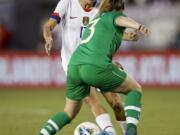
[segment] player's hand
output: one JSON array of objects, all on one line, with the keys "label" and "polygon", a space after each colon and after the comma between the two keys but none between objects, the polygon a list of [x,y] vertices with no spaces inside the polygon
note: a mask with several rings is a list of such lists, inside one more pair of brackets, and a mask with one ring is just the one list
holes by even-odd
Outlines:
[{"label": "player's hand", "polygon": [[141,33],[145,35],[146,37],[150,35],[151,32],[150,32],[149,28],[145,27],[147,26],[141,25],[140,25],[138,29]]},{"label": "player's hand", "polygon": [[114,62],[115,65],[119,68],[123,70],[124,70],[123,66],[118,62]]},{"label": "player's hand", "polygon": [[50,52],[52,47],[53,40],[52,37],[48,37],[44,40],[46,40],[45,47],[46,52],[48,56],[50,56]]},{"label": "player's hand", "polygon": [[130,41],[137,41],[139,39],[139,35],[138,32],[140,31],[136,30],[134,31],[128,32],[128,36]]}]

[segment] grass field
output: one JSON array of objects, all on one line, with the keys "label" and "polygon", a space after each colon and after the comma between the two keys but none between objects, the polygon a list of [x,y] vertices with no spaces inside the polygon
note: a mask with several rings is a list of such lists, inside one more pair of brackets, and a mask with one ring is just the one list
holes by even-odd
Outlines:
[{"label": "grass field", "polygon": [[[1,87],[0,92],[0,135],[38,135],[40,129],[43,123],[52,115],[57,112],[62,110],[64,105],[64,96],[65,94],[63,90],[53,89],[48,90],[43,88],[41,89],[28,90],[24,91],[21,89],[2,89]],[[170,91],[161,89],[162,90],[151,90],[149,89],[144,91],[143,100],[142,117],[139,126],[139,135],[180,135],[180,89],[179,91],[171,89]],[[77,117],[72,123],[65,127],[62,131],[57,134],[59,135],[73,135],[73,131],[77,124],[84,121],[93,121],[94,118],[85,104],[81,111]],[[118,133],[118,135],[122,135],[121,134],[120,130],[114,119],[114,116],[112,115],[113,122],[114,123]],[[100,96],[103,104],[109,111],[112,114],[112,111],[109,107],[104,101],[102,97]]]}]

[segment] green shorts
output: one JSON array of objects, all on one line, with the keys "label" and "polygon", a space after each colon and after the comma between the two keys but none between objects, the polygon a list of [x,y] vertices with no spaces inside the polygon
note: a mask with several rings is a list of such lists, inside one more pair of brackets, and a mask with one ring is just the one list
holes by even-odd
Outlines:
[{"label": "green shorts", "polygon": [[110,64],[107,68],[103,68],[93,65],[79,65],[73,66],[75,65],[69,65],[67,75],[67,82],[66,97],[67,97],[73,100],[80,100],[89,95],[90,93],[90,86],[92,86],[100,89],[102,93],[103,92],[107,92],[112,91],[122,84],[126,78],[127,75],[126,72],[120,69],[116,66],[114,64]]}]

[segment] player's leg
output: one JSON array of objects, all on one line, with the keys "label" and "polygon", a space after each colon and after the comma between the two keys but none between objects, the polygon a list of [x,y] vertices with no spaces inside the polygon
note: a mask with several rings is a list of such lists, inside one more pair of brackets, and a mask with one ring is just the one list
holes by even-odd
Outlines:
[{"label": "player's leg", "polygon": [[[104,108],[99,104],[96,94],[97,93],[96,88],[92,87],[91,90],[91,96],[87,97],[85,100],[86,103],[90,106],[91,110],[96,118],[96,121],[101,128],[102,129],[103,129],[109,125],[111,121],[110,116]],[[122,129],[123,133],[126,131],[127,124],[126,123],[126,119],[124,111],[124,108],[120,101],[120,97],[117,94],[109,92],[107,93],[103,93],[104,96],[106,100],[112,108],[114,111],[115,116],[118,123]],[[122,65],[120,63],[116,62],[115,64],[118,68],[123,69]]]},{"label": "player's leg", "polygon": [[107,92],[102,94],[104,95],[102,96],[104,96],[106,100],[109,104],[113,110],[117,121],[120,126],[122,129],[123,133],[125,133],[127,126],[126,122],[126,118],[125,114],[124,107],[121,100],[120,101],[120,97],[117,93]]},{"label": "player's leg", "polygon": [[132,78],[128,75],[127,76],[124,82],[116,89],[114,90],[117,92],[122,92],[126,94],[127,94],[125,102],[125,106],[126,118],[127,126],[126,135],[137,135],[137,127],[136,127],[139,121],[141,109],[141,102],[142,90],[140,85]]},{"label": "player's leg", "polygon": [[66,102],[65,107],[63,112],[60,112],[51,117],[45,124],[41,130],[40,133],[40,135],[54,135],[61,129],[66,125],[69,124],[72,119],[75,118],[75,117],[79,111],[81,107],[82,103],[81,101],[77,101],[66,98]]},{"label": "player's leg", "polygon": [[66,103],[63,112],[60,112],[55,115],[48,120],[45,124],[41,131],[40,130],[40,135],[53,135],[67,124],[74,118],[79,111],[81,107],[82,103],[82,99],[88,95],[89,95],[90,89],[90,87],[89,86],[84,84],[81,79],[79,75],[78,68],[78,66],[71,66],[73,67],[69,67],[68,72],[67,78],[66,95]]},{"label": "player's leg", "polygon": [[96,89],[97,88],[91,87],[90,95],[84,99],[85,103],[90,107],[91,111],[95,117],[96,117],[102,114],[107,113],[107,112],[104,107],[100,104],[97,98],[97,94]]},{"label": "player's leg", "polygon": [[112,64],[113,65],[110,65],[103,71],[96,75],[96,78],[98,78],[98,83],[94,82],[94,86],[99,87],[102,91],[103,92],[108,92],[110,89],[112,93],[113,92],[119,92],[127,94],[125,102],[125,108],[126,116],[127,128],[126,132],[130,133],[129,132],[131,133],[126,135],[136,135],[137,133],[136,125],[138,124],[139,120],[140,113],[141,109],[141,88],[140,86],[135,80],[128,76],[126,72],[120,69]]},{"label": "player's leg", "polygon": [[97,98],[97,93],[96,88],[92,87],[91,88],[90,96],[86,97],[85,99],[85,103],[87,103],[87,104],[90,108],[92,113],[93,113],[96,118],[96,122],[98,125],[102,130],[106,130],[107,132],[111,132],[115,134],[115,131],[112,124],[110,116],[102,105],[100,104],[98,99]]},{"label": "player's leg", "polygon": [[107,92],[105,93],[103,93],[103,95],[108,103],[112,108],[113,110],[117,121],[126,121],[126,115],[125,117],[124,107],[122,103],[122,101],[120,101],[120,97],[117,93]]},{"label": "player's leg", "polygon": [[[123,132],[124,133],[125,133],[127,125],[126,120],[125,112],[124,109],[124,105],[123,107],[122,103],[120,99],[120,96],[118,94],[110,92],[105,92],[107,93],[103,93],[104,96],[106,100],[114,111],[115,116],[117,121],[121,128]],[[113,64],[118,67],[121,71],[122,70],[124,69],[122,65],[118,62],[114,62]]]}]

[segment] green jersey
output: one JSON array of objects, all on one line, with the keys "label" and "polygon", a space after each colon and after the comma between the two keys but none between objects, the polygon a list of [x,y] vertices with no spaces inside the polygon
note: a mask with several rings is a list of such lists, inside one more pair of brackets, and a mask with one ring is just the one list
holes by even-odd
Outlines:
[{"label": "green jersey", "polygon": [[125,28],[124,27],[120,27],[115,24],[115,19],[119,16],[124,16],[124,14],[120,12],[114,11],[113,11],[111,12],[104,13],[100,15],[92,21],[89,24],[85,30],[83,36],[81,43],[77,49],[76,49],[71,58],[69,65],[74,65],[87,64],[96,65],[102,67],[104,67],[112,63],[112,58],[115,53],[120,46]]}]

